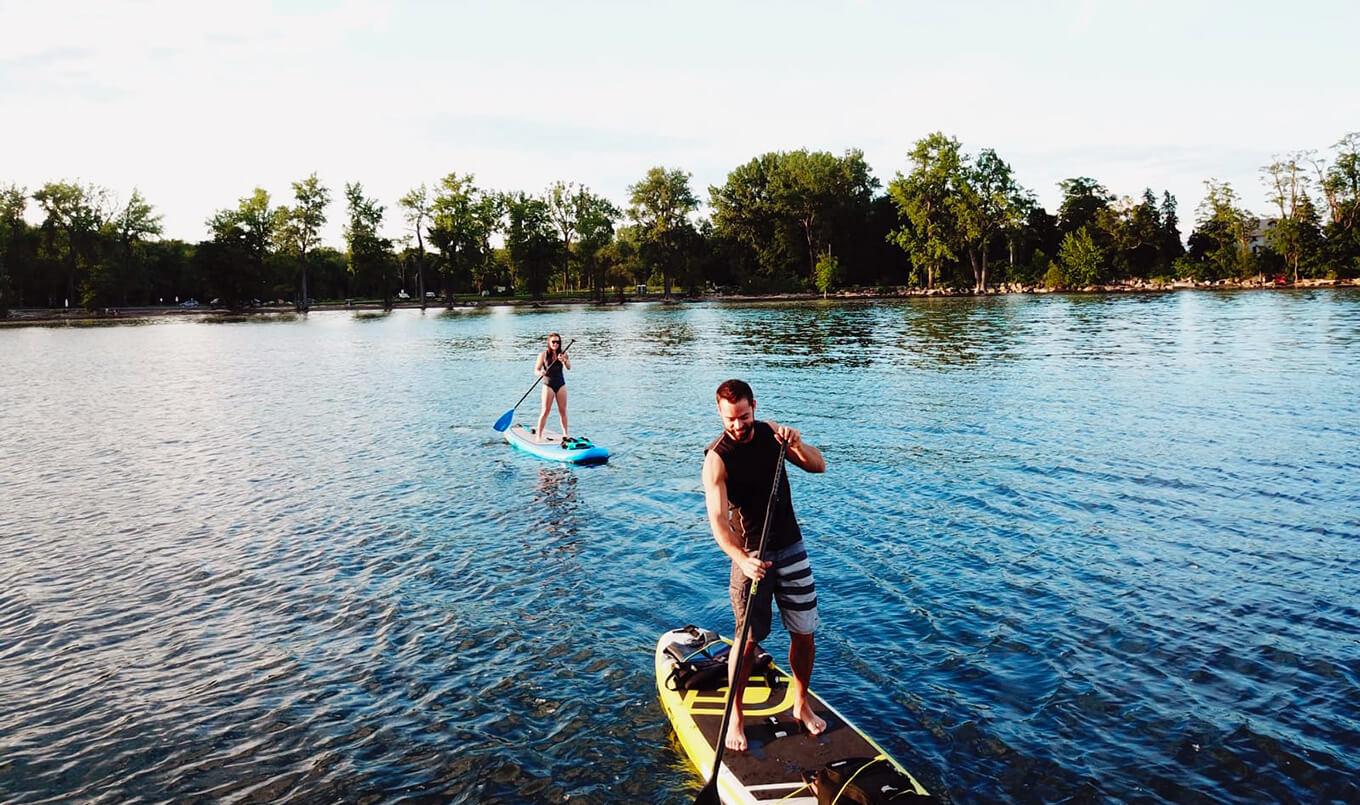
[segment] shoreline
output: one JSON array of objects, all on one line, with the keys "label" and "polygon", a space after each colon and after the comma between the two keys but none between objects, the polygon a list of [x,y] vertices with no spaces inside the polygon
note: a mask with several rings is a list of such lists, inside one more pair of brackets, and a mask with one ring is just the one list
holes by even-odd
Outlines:
[{"label": "shoreline", "polygon": [[[1256,280],[1224,280],[1201,282],[1182,280],[1166,283],[1139,281],[1071,289],[1055,289],[1006,283],[979,293],[972,289],[914,288],[903,286],[845,289],[824,295],[814,292],[759,294],[705,293],[699,296],[650,294],[620,297],[612,295],[602,303],[586,295],[536,300],[486,297],[449,304],[427,304],[424,310],[437,312],[495,307],[535,307],[584,304],[617,305],[632,303],[677,303],[712,301],[759,302],[763,301],[878,300],[915,298],[1069,294],[1076,295],[1166,293],[1182,291],[1272,291],[1326,288],[1360,287],[1360,278],[1345,279],[1305,279],[1295,283],[1261,283]],[[292,306],[255,307],[242,311],[233,311],[227,308],[163,306],[138,306],[125,308],[107,308],[92,311],[37,308],[12,309],[7,318],[0,318],[0,327],[36,325],[132,322],[143,319],[177,317],[189,317],[239,320],[300,315]],[[353,311],[384,311],[380,302],[338,304],[313,305],[310,312]],[[419,302],[392,303],[390,310],[420,310]]]}]

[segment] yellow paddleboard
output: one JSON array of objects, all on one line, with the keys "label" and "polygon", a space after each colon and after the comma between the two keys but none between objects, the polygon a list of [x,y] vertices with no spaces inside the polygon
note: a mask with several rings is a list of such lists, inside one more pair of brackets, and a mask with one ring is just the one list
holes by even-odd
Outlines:
[{"label": "yellow paddleboard", "polygon": [[[808,697],[818,715],[827,722],[827,729],[818,736],[807,735],[792,714],[792,694],[787,673],[772,664],[765,669],[755,669],[742,697],[748,752],[725,751],[717,785],[722,801],[730,805],[778,804],[783,805],[818,805],[818,795],[810,779],[828,765],[842,773],[822,778],[822,782],[855,778],[859,768],[858,783],[874,782],[885,802],[922,802],[931,799],[923,786],[871,739],[812,691]],[[688,627],[663,633],[655,651],[655,668],[660,700],[686,755],[706,780],[711,771],[727,694],[725,671],[713,690],[684,689],[674,673],[683,659],[699,659],[724,652],[732,641],[705,630]],[[823,802],[835,802],[836,791],[823,792]],[[843,797],[839,802],[859,802]],[[844,762],[857,758],[849,767]]]}]

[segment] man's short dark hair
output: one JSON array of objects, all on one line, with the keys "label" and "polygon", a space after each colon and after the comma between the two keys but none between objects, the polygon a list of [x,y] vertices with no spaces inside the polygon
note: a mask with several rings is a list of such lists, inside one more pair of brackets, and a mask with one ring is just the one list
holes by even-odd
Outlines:
[{"label": "man's short dark hair", "polygon": [[754,404],[754,396],[751,387],[745,382],[739,379],[729,379],[719,385],[716,392],[717,399],[727,401],[732,404],[738,403],[742,398]]}]

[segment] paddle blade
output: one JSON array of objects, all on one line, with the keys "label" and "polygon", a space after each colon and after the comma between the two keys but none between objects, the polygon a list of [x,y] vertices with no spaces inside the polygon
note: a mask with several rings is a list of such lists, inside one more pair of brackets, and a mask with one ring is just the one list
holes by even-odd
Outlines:
[{"label": "paddle blade", "polygon": [[721,802],[715,778],[709,780],[694,800],[694,805],[721,805]]},{"label": "paddle blade", "polygon": [[493,424],[493,429],[499,432],[504,432],[511,424],[513,419],[514,409],[509,409]]}]

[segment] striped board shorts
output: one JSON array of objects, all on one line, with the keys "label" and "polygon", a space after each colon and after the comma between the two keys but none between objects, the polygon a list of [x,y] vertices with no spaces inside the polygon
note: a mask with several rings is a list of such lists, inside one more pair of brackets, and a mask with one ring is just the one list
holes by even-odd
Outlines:
[{"label": "striped board shorts", "polygon": [[[772,625],[772,601],[777,604],[785,631],[797,634],[813,634],[819,624],[815,586],[812,571],[804,544],[802,540],[767,557],[772,564],[758,586],[751,615],[750,640],[758,642],[769,636]],[[738,629],[750,599],[748,580],[734,562],[730,572],[729,593]]]}]

